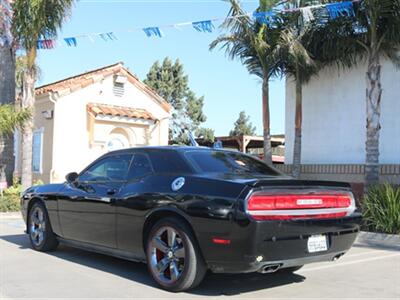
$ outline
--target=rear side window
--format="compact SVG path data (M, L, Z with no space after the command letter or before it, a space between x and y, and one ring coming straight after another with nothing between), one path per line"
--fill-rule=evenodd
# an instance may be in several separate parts
M139 153L135 153L133 157L129 171L128 176L128 180L129 180L142 177L152 173L152 169L151 164L146 154Z
M209 173L238 174L247 174L265 176L274 176L281 175L281 173L263 162L249 156L234 152L212 151L189 151L184 154L200 172Z
M165 150L157 151L159 150L155 150L147 152L150 158L153 167L156 173L193 173L190 167L184 160L177 151Z
M79 176L79 181L86 182L98 182L117 181L121 181L125 180L127 175L132 156L128 154L126 155L117 155L105 158L96 163L90 167Z

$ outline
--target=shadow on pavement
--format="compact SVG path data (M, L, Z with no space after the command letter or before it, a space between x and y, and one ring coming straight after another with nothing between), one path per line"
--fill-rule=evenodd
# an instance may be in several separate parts
M233 295L237 295L249 292L266 289L302 282L305 280L305 277L297 274L291 273L278 272L271 274L250 273L248 274L218 274L208 273L201 285L197 288L189 292L198 295L213 296L224 295L228 296Z
M225 295L234 295L296 283L303 282L305 277L297 274L281 272L273 274L261 274L257 273L243 274L214 274L209 272L200 286L195 289L188 292L190 294L214 296ZM153 287L157 287L153 280L147 271L146 265L142 263L137 263L104 255L60 245L56 251L46 253L46 254L74 263L82 265L109 273L130 280ZM24 234L18 234L16 235L0 236L0 239L17 245L22 249L27 249L31 248L28 236Z

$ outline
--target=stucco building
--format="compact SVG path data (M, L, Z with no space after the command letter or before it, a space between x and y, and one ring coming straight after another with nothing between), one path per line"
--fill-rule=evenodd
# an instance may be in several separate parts
M366 86L365 74L366 70L366 65L361 64L350 70L339 70L333 67L325 69L303 87L302 161L302 178L318 179L330 179L354 182L363 182L364 178L365 147L366 133L366 104L365 100ZM381 106L380 156L381 170L381 179L400 183L400 72L388 61L382 60L382 84L383 92ZM295 103L295 88L293 80L288 78L286 84L285 133L286 140L285 157L286 171L290 171L293 155Z
M33 174L34 180L41 180L46 183L53 182L63 182L66 174L73 171L78 172L95 159L106 152L122 148L149 145L168 145L168 128L171 106L162 98L126 69L120 62L119 63L91 71L36 88L36 96L34 120L33 151ZM20 143L16 142L16 171L21 169L21 150Z

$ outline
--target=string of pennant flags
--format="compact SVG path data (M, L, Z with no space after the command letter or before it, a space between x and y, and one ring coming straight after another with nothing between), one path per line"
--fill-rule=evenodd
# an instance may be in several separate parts
M351 1L347 1L332 3L316 5L298 8L249 13L241 15L219 18L208 20L181 23L158 26L139 28L132 28L125 31L126 32L143 31L147 37L156 37L160 38L164 36L162 29L169 28L178 28L186 26L192 26L197 32L210 33L215 29L214 23L217 22L229 19L239 19L245 17L252 17L257 23L269 25L272 24L278 13L288 13L296 11L300 11L304 23L308 23L315 19L314 11L318 9L325 9L327 16L331 19L342 17L351 17L355 15L353 4L356 2L360 2L362 0L355 0ZM78 39L87 38L93 43L97 37L106 42L118 40L115 32L104 32L100 33L96 33L86 34L63 38L63 41L67 47L78 47ZM50 39L37 40L37 49L53 49L57 44L56 40Z

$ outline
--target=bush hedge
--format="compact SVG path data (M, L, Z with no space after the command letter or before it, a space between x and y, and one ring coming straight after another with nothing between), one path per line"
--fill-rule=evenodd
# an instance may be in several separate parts
M400 187L393 186L389 184L375 186L369 189L362 202L363 218L366 229L370 231L392 234L400 234Z
M14 184L8 188L3 191L3 195L0 195L0 212L12 212L19 211L20 209L20 195L22 191L22 187L18 180L14 180ZM38 180L36 181L35 181L33 185L42 185L43 183L42 181Z
M15 197L14 195L10 196L6 196L2 195L4 196L0 196L0 212L11 212L18 211L20 210L20 206L19 197Z
M1 196L0 194L0 212L20 211L20 194L22 189L20 185L14 185L9 188L3 191L3 195Z

